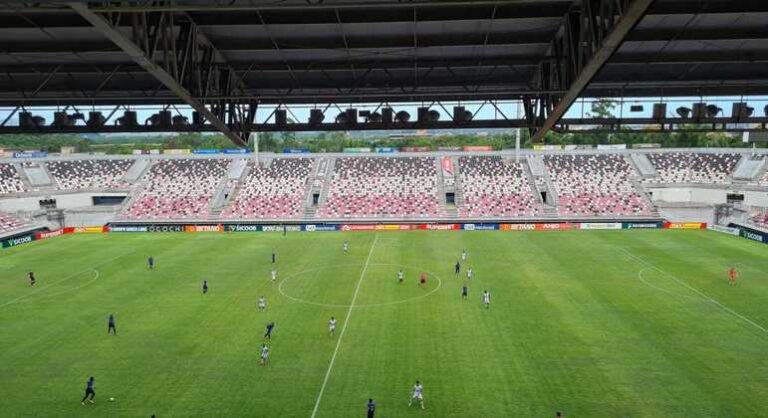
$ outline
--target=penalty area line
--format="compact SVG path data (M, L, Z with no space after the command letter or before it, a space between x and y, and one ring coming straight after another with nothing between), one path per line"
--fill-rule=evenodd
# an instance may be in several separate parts
M334 350L327 370L312 412L311 418L315 418L331 373L335 362L336 357L346 330L359 293L360 287L370 262L370 260L378 239L378 234L376 234L358 281L353 296L352 300L348 308L342 328Z
M768 329L728 307L709 296L682 280L658 267L624 248L619 247L623 252L633 259L648 267L657 271L689 289L708 301L719 307L723 310L751 325L765 333L768 334Z

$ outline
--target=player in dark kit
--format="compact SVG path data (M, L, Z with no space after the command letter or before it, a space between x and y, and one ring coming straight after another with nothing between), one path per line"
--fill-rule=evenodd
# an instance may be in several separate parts
M34 286L36 284L36 280L33 272L30 271L28 274L29 279L30 283L30 286Z
M89 402L93 404L94 402L95 393L94 388L94 377L90 376L87 382L87 386L85 392L85 394L81 402L81 405L85 405L85 401L90 397Z
M266 332L264 335L264 339L270 340L271 342L271 336L273 329L275 325L274 322L268 322L266 326Z
M153 269L154 267L154 258L151 256L150 256L147 261L149 269Z
M209 289L208 286L207 280L204 280L202 288L202 292L203 294L207 294Z
M468 288L466 284L464 284L462 288L462 299L466 300L468 297Z
M115 320L113 314L110 314L108 320L108 335L111 331L115 336L116 334L116 327Z
M374 418L374 416L376 408L376 404L371 397L369 400L367 406L367 418Z
M460 262L458 260L455 265L455 273L457 276L460 272L461 268Z
M271 260L272 264L275 264L276 262L276 254L274 250L273 249L271 256Z

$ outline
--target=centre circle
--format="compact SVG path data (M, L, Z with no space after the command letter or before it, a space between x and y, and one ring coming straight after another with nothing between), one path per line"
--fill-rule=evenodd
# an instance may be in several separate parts
M287 276L281 280L278 286L278 290L281 295L295 302L331 308L363 308L385 306L407 303L419 300L432 295L442 287L442 279L437 275L429 271L415 267L392 263L357 263L353 264L323 265L310 268ZM305 289L313 285L308 277L321 271L346 269L354 268L354 279L350 281L349 272L345 272L341 276L347 276L348 283L339 283L329 279L330 275L326 274L320 279L324 281L316 285L315 294L328 290L330 286L349 286L348 303L328 303L334 301L319 301L317 297L297 295L291 288L296 285L305 285ZM371 296L363 294L366 284L384 286L381 293L398 294L405 294L406 296L382 302L367 300ZM428 274L427 289L418 288L418 279L422 271ZM353 307L350 303L354 297L353 292L357 290L358 281L361 289ZM397 272L402 269L406 278L403 283L398 283ZM371 284L368 280L378 282ZM361 274L365 274L360 282Z

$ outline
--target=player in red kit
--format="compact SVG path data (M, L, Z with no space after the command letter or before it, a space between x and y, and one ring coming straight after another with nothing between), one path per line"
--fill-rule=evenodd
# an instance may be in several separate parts
M735 267L731 267L728 272L729 278L729 285L732 286L736 284L737 276L738 278L738 273Z
M420 284L422 288L426 288L427 275L426 272L422 272L421 275L420 280Z

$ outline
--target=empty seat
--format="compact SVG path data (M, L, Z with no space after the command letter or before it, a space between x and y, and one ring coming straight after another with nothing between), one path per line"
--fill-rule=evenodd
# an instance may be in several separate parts
M148 184L141 193L123 213L124 217L130 219L205 219L209 217L208 206L217 187L226 174L231 159L170 159L168 160L159 160L143 178Z
M53 178L58 189L65 190L94 189L128 188L128 183L122 179L133 163L133 160L119 159L120 160L106 159L102 160L68 160L50 161L45 164Z
M659 153L647 154L648 159L656 169L659 176L643 180L647 183L690 183L713 184L726 184L740 159L740 154L711 153L691 153L673 152L671 153Z
M249 163L250 171L236 195L231 205L222 212L222 217L229 219L252 219L297 218L303 213L304 199L308 191L308 180L314 160L307 158L276 158L265 168L254 162Z
M464 204L459 209L459 215L465 217L482 217L486 216L503 217L533 217L541 211L541 205L535 201L522 163L506 162L499 156L464 156L459 158L460 178L463 192Z
M636 216L650 216L652 212L646 200L637 192L630 180L632 169L622 155L598 154L596 155L563 155L545 156L544 160L559 198L558 214L562 216L599 217Z
M25 192L26 190L16 169L12 164L4 163L0 163L0 194L5 194Z
M444 216L445 212L437 197L437 172L435 159L431 157L346 157L337 159L332 175L326 202L318 211L319 216L327 218L384 217L400 218L413 217L429 217Z

